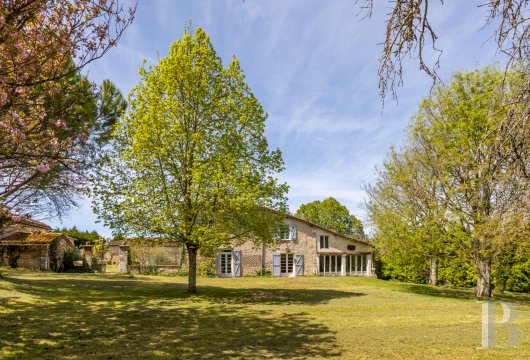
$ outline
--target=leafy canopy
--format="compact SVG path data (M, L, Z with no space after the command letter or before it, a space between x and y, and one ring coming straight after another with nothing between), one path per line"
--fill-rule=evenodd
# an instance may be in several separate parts
M295 215L301 218L348 236L352 236L363 240L365 237L363 226L360 220L353 215L350 215L349 210L332 197L328 197L322 201L317 200L300 206Z
M227 67L223 66L208 37L201 28L197 28L195 34L187 34L171 45L168 56L160 60L158 65L140 69L141 82L130 92L130 111L117 125L115 133L115 146L108 159L105 171L95 179L97 183L95 208L104 222L118 233L172 238L186 245L191 256L197 249L225 245L248 238L258 241L272 241L275 229L281 216L269 209L283 212L286 208L284 196L288 187L273 176L284 168L280 150L269 150L267 141L264 135L266 114L246 83L238 61L235 56Z

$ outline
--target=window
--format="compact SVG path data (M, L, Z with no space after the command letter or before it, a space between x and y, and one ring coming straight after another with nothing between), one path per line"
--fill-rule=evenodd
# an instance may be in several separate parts
M280 270L281 274L286 274L293 273L294 271L294 261L293 254L281 254L280 261Z
M296 238L296 226L295 224L291 224L289 225L285 225L280 228L279 231L277 238L279 240L295 240Z
M359 255L346 255L345 269L346 275L362 275L367 274L368 268L368 255L364 254Z
M230 252L225 252L227 251L220 253L220 276L230 276L232 272L232 253Z
M320 249L328 249L329 247L329 236L327 235L321 235L320 238Z
M342 255L319 255L319 273L322 275L341 275L342 271Z

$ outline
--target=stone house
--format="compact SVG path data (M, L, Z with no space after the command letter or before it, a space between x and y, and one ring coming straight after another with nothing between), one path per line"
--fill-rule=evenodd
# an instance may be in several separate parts
M235 277L257 275L261 273L269 273L275 276L329 275L348 276L352 275L374 277L373 258L373 246L366 242L343 235L292 215L285 215L285 229L277 238L275 244L257 246L249 241L237 247L220 249L216 255L216 272L219 277Z
M13 234L18 233L23 233L34 234L45 233L51 231L51 227L48 225L38 221L27 218L20 217L16 220L11 220L11 217L4 213L0 213L0 225L5 223L5 226L0 226L0 239L6 238Z
M22 218L10 223L1 230L0 237L0 266L5 266L44 270L61 271L64 266L64 258L66 253L75 249L74 240L60 233L50 233L51 228L47 225L37 221L25 218Z

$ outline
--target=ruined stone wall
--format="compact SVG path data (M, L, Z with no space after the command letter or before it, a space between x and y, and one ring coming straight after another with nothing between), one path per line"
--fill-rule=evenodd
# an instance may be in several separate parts
M64 267L64 260L67 252L69 252L75 249L74 244L64 236L59 236L50 243L49 248L49 269L53 271L63 271Z
M5 266L12 266L15 262L17 268L24 268L38 270L49 270L48 245L4 245L0 247L0 265Z

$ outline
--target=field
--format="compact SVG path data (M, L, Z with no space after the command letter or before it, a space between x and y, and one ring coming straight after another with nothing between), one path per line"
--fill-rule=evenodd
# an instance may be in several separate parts
M0 359L180 359L266 358L277 359L333 358L343 359L530 359L530 295L508 294L495 300L511 302L518 311L514 323L519 335L519 344L511 349L479 349L481 342L481 304L477 303L470 290L432 287L353 277L333 277L198 279L200 294L193 296L186 295L186 278L81 274L59 274L1 269L0 276ZM506 346L510 330L499 325L496 330L498 346ZM500 320L502 313L499 305L497 313Z

